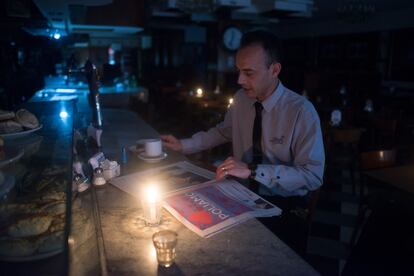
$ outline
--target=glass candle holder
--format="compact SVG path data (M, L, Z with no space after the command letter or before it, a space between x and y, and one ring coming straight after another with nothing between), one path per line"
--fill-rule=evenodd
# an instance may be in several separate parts
M142 206L143 214L143 218L147 226L157 226L160 224L161 218L161 206L160 202L156 202L143 200Z
M165 267L170 267L174 263L176 256L177 234L176 232L169 230L163 230L155 233L152 238L154 246L156 250L157 258L159 265Z

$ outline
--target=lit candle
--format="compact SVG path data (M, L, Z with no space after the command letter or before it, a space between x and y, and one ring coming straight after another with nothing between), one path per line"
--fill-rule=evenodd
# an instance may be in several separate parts
M150 207L150 222L153 223L156 221L156 210L157 196L157 192L155 188L155 187L151 186L153 187L149 187L147 191L148 200Z
M153 185L149 185L145 190L143 202L143 208L144 218L147 224L151 226L160 224L159 223L160 217L159 194L157 187Z
M228 108L233 104L233 98L229 98L228 103L229 101Z
M201 98L203 95L203 90L200 88L199 87L196 91L196 97L197 97Z

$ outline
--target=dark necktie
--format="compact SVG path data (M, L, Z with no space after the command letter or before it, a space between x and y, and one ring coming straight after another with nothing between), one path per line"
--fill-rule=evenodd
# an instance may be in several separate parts
M262 113L263 107L261 103L259 102L255 102L255 108L256 112L253 129L253 140L252 138L253 144L253 160L252 160L254 164L258 164L262 163L262 157L263 155L261 146L262 130Z
M253 128L253 135L252 139L253 143L252 149L253 147L253 154L252 163L257 164L258 164L262 163L262 159L263 155L261 146L262 130L262 113L263 107L261 103L259 102L255 102L255 111L256 111L254 123ZM251 178L250 183L250 188L253 192L258 193L259 187L259 183Z

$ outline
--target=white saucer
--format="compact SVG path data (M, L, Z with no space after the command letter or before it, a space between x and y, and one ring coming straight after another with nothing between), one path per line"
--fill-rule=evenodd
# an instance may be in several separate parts
M145 152L141 152L139 153L138 154L138 158L140 158L140 159L150 163L155 163L160 161L164 159L168 156L167 153L163 152L161 155L153 157L150 157L145 154Z
M137 145L132 145L128 147L129 151L133 152L131 153L139 154L143 152L145 150L143 149L145 148L141 147L137 149L136 146Z

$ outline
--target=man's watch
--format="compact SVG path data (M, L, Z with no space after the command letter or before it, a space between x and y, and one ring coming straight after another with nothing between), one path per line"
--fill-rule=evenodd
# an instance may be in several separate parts
M250 179L254 179L256 176L256 174L257 164L253 163L249 163L251 164L248 164L248 168L250 169L251 173L249 177Z

